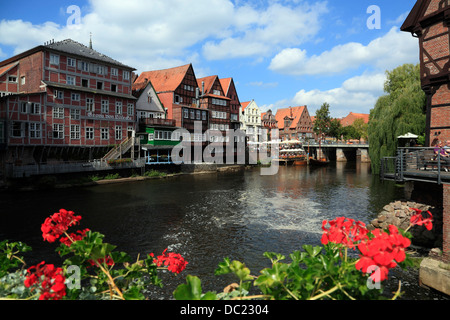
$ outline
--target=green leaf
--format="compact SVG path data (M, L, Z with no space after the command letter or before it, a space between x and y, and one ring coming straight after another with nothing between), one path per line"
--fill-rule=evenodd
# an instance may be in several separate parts
M213 292L209 292L203 295L201 285L201 281L198 277L194 276L188 275L186 279L186 284L179 285L174 292L174 298L177 300L215 300L216 296Z

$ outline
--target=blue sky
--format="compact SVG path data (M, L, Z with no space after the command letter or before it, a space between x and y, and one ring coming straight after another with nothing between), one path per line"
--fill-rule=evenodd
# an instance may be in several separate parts
M336 0L320 1L298 0L124 0L63 0L41 1L22 0L19 6L12 1L0 0L0 61L52 39L56 41L70 38L88 45L91 32L94 49L134 68L139 72L167 68L192 63L197 77L216 75L222 78L234 77L241 102L254 100L263 111L270 109L275 112L280 107L307 105L311 115L325 102L329 103L332 117L344 117L350 112L369 113L379 96L383 94L385 72L406 63L419 63L418 40L399 30L407 15L415 4L414 0ZM379 28L368 28L368 22L379 23ZM374 5L379 11L367 10ZM79 8L79 15L74 11L70 8Z

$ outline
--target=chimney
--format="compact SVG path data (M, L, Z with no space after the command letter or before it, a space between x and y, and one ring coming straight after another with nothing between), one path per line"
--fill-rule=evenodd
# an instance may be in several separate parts
M92 33L90 33L90 37L89 48L92 49L93 49L92 42Z
M204 95L204 85L205 85L204 81L202 81L202 95Z

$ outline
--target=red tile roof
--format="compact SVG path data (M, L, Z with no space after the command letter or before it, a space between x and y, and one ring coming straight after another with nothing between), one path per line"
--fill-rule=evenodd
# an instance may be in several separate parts
M369 120L370 115L368 114L356 113L350 112L350 114L346 117L340 120L343 127L354 125L352 124L358 119L363 119L366 124L370 121Z
M286 108L278 109L276 115L275 114L276 119L278 122L278 127L280 130L285 128L284 127L285 123L284 119L287 117L292 118L293 120L291 124L290 128L295 128L297 125L302 115L305 110L306 106L298 106L296 107L290 107Z
M224 91L224 93L227 97L228 94L228 90L229 91L232 79L231 76L230 78L220 79L219 80Z
M192 64L189 64L182 66L168 69L142 72L136 80L136 83L144 82L147 80L151 81L157 93L158 92L168 92L175 91L179 86L182 82Z
M251 102L252 101L247 101L249 102L245 102L241 103L242 109L243 112L248 106Z
M4 75L7 72L17 65L18 65L18 62L16 62L11 64L10 64L0 68L0 76Z
M216 76L209 76L207 77L197 79L198 88L199 86L200 90L202 90L202 86L204 82L204 84L205 94L210 93L211 93L212 87L214 84L214 83L218 77Z

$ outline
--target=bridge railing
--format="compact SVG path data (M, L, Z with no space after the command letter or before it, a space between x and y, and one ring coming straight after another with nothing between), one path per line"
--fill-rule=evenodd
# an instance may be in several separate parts
M450 156L446 157L441 153L435 153L435 148L417 147L408 147L406 148L398 148L396 157L385 157L381 159L380 170L380 175L385 179L395 179L396 181L415 180L424 180L437 182L439 184L443 183L443 179L450 179Z

